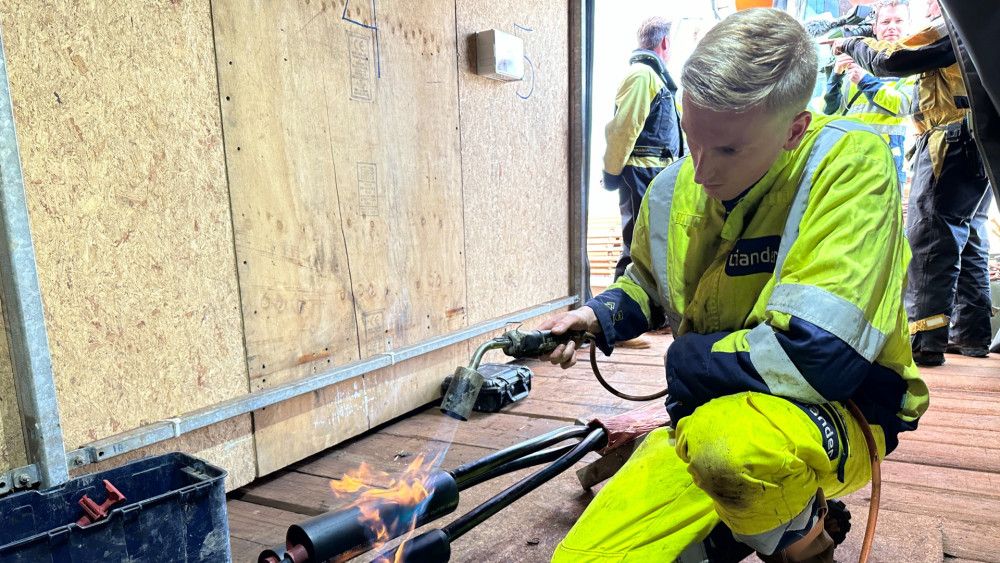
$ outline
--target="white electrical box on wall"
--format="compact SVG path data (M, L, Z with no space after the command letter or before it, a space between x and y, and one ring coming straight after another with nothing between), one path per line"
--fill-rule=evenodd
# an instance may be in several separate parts
M493 29L476 32L477 66L477 74L493 79L509 81L521 80L524 75L524 47L522 38Z

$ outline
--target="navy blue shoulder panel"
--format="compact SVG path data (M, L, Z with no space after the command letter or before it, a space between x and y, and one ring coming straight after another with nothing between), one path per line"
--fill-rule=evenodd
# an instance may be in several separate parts
M690 333L677 337L668 350L666 361L666 373L668 388L666 407L673 424L691 413L699 406L715 398L745 391L754 391L770 394L770 390L759 375L746 352L712 352L712 346L730 333L725 331L705 335Z

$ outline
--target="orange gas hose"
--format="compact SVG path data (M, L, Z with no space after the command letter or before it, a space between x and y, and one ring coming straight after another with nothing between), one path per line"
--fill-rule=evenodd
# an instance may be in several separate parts
M872 483L871 495L866 529L859 557L859 563L867 563L872 548L880 503L880 488L881 482L880 463L877 445L868 423L854 401L848 400L846 404L852 415L857 421L862 430L868 449L871 463Z

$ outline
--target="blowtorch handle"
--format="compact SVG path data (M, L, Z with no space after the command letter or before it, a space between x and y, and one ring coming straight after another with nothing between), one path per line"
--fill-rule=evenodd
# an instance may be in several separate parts
M502 348L504 353L512 357L537 357L551 352L557 347L570 341L581 342L585 333L581 331L570 331L557 335L548 330L538 330L524 331L517 330L509 332L505 335L510 342Z

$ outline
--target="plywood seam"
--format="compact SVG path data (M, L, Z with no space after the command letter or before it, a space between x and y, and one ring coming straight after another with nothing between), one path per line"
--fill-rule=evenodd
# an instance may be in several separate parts
M459 165L459 178L461 189L461 203L463 246L463 266L466 273L464 277L465 286L464 305L467 312L469 311L468 240L468 231L466 225L466 214L464 166L464 147L462 137L461 71L460 56L455 56L456 72L456 93L458 102L456 108L458 121ZM458 0L454 1L454 9L455 49L456 55L460 52L458 14ZM467 314L465 326L469 326L469 318Z
M238 271L239 253L236 243L236 237L234 211L229 176L229 169L226 148L225 122L221 100L222 95L221 91L222 87L219 71L219 60L214 21L213 3L209 0L209 8L208 12L216 74L216 96L219 101L218 108L220 129L223 157L223 168L225 175L226 192L229 205L229 212L230 222L233 227L230 231L233 250L234 267L238 303L243 304L242 285ZM250 375L246 337L245 317L242 312L239 316L240 329L243 351L243 365L246 371L247 393L251 392Z
M358 307L355 292L354 279L351 264L351 254L344 225L344 214L339 179L337 172L336 156L332 140L328 135L328 142L336 196L339 215L339 224L345 255L352 306L354 313L356 340L356 344L359 358L363 358L361 334L361 312ZM368 407L368 401L363 398L368 396L367 381L365 374L361 374L362 401L365 417L365 429L371 429L371 413ZM326 75L324 73L322 82L324 94L324 98L328 98ZM327 103L325 109L327 124L331 123L329 106Z
M348 243L344 226L344 215L339 179L337 171L336 156L332 140L328 135L327 139L333 173L334 189L336 195L339 218L339 225L345 254L348 279L351 291L351 301L354 312L355 328L357 342L358 358L363 358L361 344L360 321L359 316L360 312L357 303L351 261L350 248ZM326 74L322 79L324 98L328 97ZM325 105L326 122L332 124L329 105Z
M219 68L220 62L218 54L217 36L215 27L214 3L210 0L208 13L216 75L216 85L218 105L220 134L222 147L224 178L229 208L233 254L235 278L237 294L237 302L240 309L239 320L243 354L242 365L245 371L247 393L253 392L250 376L249 355L246 337L246 320L243 309L243 291L242 282L239 272L239 265L240 253L236 243L236 223L229 172L229 161L227 156L225 126L225 118L222 105L222 86ZM256 421L251 412L243 416L249 417L250 432L253 445L251 452L253 459L254 476L259 475L260 470L256 444Z

